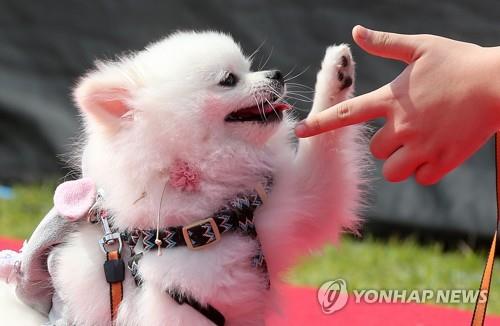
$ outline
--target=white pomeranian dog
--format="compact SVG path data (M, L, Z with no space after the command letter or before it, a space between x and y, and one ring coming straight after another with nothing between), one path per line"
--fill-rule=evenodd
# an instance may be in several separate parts
M221 324L204 315L208 307L228 325L263 325L267 309L279 305L276 287L284 273L298 258L338 238L342 230L355 228L359 209L365 153L361 126L352 126L293 142L294 122L286 110L286 81L278 70L251 71L251 61L230 36L216 32L179 32L149 46L144 50L112 62L99 62L95 69L81 79L73 94L85 122L85 137L81 159L82 176L104 191L101 204L111 213L110 222L113 229L122 232L133 230L153 230L204 223L205 232L220 228L207 219L240 194L256 190L263 203L252 215L257 235L219 230L210 245L191 248L195 242L173 248L161 246L144 254L135 267L140 284L136 285L128 270L123 283L123 296L114 323L111 316L109 286L102 268L105 257L98 244L103 232L101 226L79 220L62 243L50 249L47 266L51 281L45 285L53 290L53 308L59 306L55 325L206 325ZM351 97L353 91L354 63L348 45L328 47L318 76L311 115ZM14 308L19 302L2 303L0 319L5 320ZM262 251L268 268L257 268L251 263ZM171 290L197 304L181 304L170 294ZM29 325L21 322L30 307L24 306L25 314L13 317L19 325ZM132 254L123 248L123 260L129 260ZM191 241L188 235L181 234L186 243Z

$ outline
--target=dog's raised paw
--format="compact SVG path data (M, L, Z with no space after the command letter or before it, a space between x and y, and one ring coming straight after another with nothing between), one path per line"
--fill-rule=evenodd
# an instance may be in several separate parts
M315 91L315 97L312 112L318 112L345 100L352 96L354 87L354 79L355 63L352 57L349 46L345 44L329 46L328 47L321 65L321 69L318 73Z
M335 45L328 47L322 64L322 72L330 77L330 84L334 93L350 89L354 83L354 63L349 46L345 44Z
M352 77L348 75L346 76L345 72L341 71L343 70L342 68L346 69L349 65L349 61L350 61L347 56L342 56L341 58L342 62L339 66L339 71L338 69L337 77L338 79L341 83L340 89L342 90L352 85L353 81Z

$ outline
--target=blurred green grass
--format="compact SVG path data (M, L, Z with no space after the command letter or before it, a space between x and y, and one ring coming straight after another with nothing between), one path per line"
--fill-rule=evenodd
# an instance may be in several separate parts
M288 280L292 283L317 287L325 281L340 278L346 279L349 289L392 289L405 290L469 289L476 290L479 286L486 257L486 252L476 253L464 245L461 250L445 252L439 243L424 246L411 238L403 240L395 238L384 240L368 237L362 240L355 240L349 237L345 237L339 247L326 246L323 255L314 255L306 259L288 274ZM497 261L491 287L490 300L488 304L488 313L500 314L500 272ZM473 311L474 304L461 303L448 305Z
M44 182L28 186L24 185L17 185L13 187L14 197L12 200L4 200L0 199L0 235L6 235L11 237L26 238L30 235L34 228L38 223L52 207L53 200L52 199L55 188L55 181L46 181Z
M338 247L326 246L323 255L315 254L303 261L287 275L288 282L317 287L325 281L343 277L347 282L349 289L398 289L402 290L425 289L476 289L479 285L487 252L475 252L464 245L458 250L445 252L440 244L421 245L415 239L377 239L370 237L360 240L345 236ZM41 219L51 207L55 182L49 181L29 186L23 185L14 186L15 199L11 200L0 200L0 234L18 238L27 238ZM492 290L488 307L488 313L500 314L500 278L497 266L496 276L492 282ZM473 304L451 304L451 306L472 310Z

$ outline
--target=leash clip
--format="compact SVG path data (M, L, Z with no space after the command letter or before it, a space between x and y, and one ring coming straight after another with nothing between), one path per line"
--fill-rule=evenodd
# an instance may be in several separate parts
M99 241L100 249L107 255L112 249L108 247L118 244L118 254L121 254L123 245L120 233L116 232L112 232L108 220L108 214L106 210L102 209L101 205L104 197L103 192L100 188L97 195L96 201L92 207L89 212L89 221L94 222L100 221L103 227L104 235ZM92 216L96 216L94 220L92 220Z
M123 245L120 233L116 232L113 233L110 228L106 214L101 214L100 219L103 226L104 232L104 236L98 241L102 251L106 254L113 250L107 247L114 245L118 242L118 254L121 254L122 249Z

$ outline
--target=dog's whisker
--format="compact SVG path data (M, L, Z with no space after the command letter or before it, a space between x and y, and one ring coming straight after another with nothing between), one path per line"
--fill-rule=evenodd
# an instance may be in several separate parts
M256 48L257 49L253 51L252 54L249 55L248 60L253 61L254 57L261 49L264 44L265 44L266 40L265 40L263 41L262 41L260 45Z
M313 101L311 100L313 99L305 95L301 94L294 93L290 93L286 95L289 97L295 97L304 99L309 100Z
M288 94L295 95L299 95L305 97L310 97L308 96L303 94L309 94L311 93L306 93L294 90L291 90L287 92Z
M309 97L303 94L292 92L290 92L286 95L290 97L295 97L305 99L311 101L312 101L312 98Z
M292 92L300 94L311 94L315 93L315 91L303 90L296 90L292 89L288 91L289 93Z
M295 112L306 113L306 114L310 112L310 110L306 109L298 108L294 108L294 110Z
M259 104L259 102L256 96L254 95L256 94L252 94L252 95L254 99L258 110L260 115L264 122L265 121L266 121L265 113L264 113ZM261 96L260 93L259 96Z
M307 100L298 98L290 97L290 98L295 100L298 101L306 103L312 103L312 102L311 100Z
M273 53L274 48L272 47L268 56L265 62L261 66L260 65L258 70L262 70L266 65L270 59Z
M285 97L297 100L302 102L311 103L313 100L310 98L302 94L296 93L292 91L288 91ZM283 95L277 92L275 89L271 88L270 90L273 94L277 96L278 98L279 99L283 97Z
M306 72L310 67L311 66L307 66L306 68L297 74L290 78L286 79L285 80L286 84L287 83L292 80L297 78Z
M292 95L288 94L287 97L288 98L303 102L307 103L311 103L312 101L312 100L306 97L298 97L297 95L293 95L292 93Z
M310 89L302 88L295 86L291 85L290 84L288 88L287 86L287 90L296 92L305 93L314 93L314 90Z
M299 83L294 82L290 83L287 83L287 86L290 86L304 88L310 90L314 90L313 88L306 85Z
M280 101L284 98L284 94L283 94L279 92L275 89L272 86L270 89L270 93L276 96L276 98L275 102Z
M285 74L283 78L286 79L292 72L293 74L293 72L297 66L295 64L287 74Z
M281 118L278 113L275 109L272 103L266 98L266 101L272 109L278 119L281 120Z

